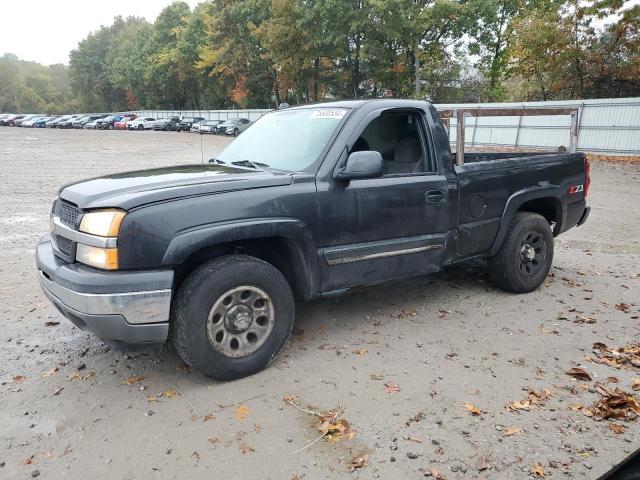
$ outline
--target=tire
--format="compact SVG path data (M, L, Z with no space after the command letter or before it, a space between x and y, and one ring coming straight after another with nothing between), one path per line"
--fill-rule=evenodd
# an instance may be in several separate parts
M139 124L137 128L139 129L137 130L144 130L144 126L145 125Z
M526 293L536 290L544 281L552 265L554 249L554 240L549 223L545 218L538 214L526 212L519 212L514 217L498 253L489 260L489 273L492 280L499 288L508 292L517 293Z
M114 129L114 125L113 124L109 124L108 127L109 130L113 130Z
M254 257L242 255L226 255L207 262L192 273L181 286L172 305L171 334L176 350L186 363L206 376L221 380L232 380L251 375L266 368L283 348L290 337L294 322L295 306L291 288L282 273L270 264ZM245 304L241 299L247 292L251 294ZM222 316L215 312L223 312ZM235 341L236 349L232 349Z
M235 129L234 130L233 134L236 138L239 134L239 132L237 128Z

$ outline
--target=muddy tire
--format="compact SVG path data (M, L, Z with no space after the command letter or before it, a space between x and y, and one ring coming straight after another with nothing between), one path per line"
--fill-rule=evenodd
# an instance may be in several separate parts
M293 294L287 281L280 271L270 264L254 257L239 255L228 255L210 261L198 268L184 281L172 305L171 334L177 351L186 363L203 374L219 380L232 380L253 374L266 368L283 348L290 336L294 321L295 309Z
M526 293L537 289L544 281L551 267L554 250L554 241L549 223L545 218L538 214L526 212L518 212L512 221L502 245L496 255L489 260L489 273L492 280L499 288L508 292L517 293Z

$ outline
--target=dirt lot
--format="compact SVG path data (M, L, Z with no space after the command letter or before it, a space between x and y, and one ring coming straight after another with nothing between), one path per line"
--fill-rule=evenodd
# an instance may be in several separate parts
M49 207L59 185L79 178L117 171L201 161L200 135L156 132L55 131L0 128L0 160L2 167L0 201L0 291L2 295L0 334L0 478L88 479L257 478L263 479L372 478L422 478L425 474L447 479L468 478L514 479L545 475L550 478L596 478L640 446L640 421L616 421L624 431L615 434L610 421L596 421L579 410L598 402L597 383L631 392L632 379L640 377L640 370L588 362L595 341L616 347L640 341L640 251L640 169L635 165L594 164L590 222L558 238L553 273L542 290L520 296L503 293L489 285L482 265L463 266L439 274L362 289L298 306L296 336L269 370L236 382L218 383L188 370L175 354L126 355L108 350L101 342L62 319L38 289L33 258L37 238L47 231ZM355 437L331 442L319 440L314 417L283 401L285 395L302 408L310 404L321 410L341 409L338 417L348 420ZM221 150L227 139L206 136L203 145L205 158ZM581 382L565 374L566 370L581 365L594 380ZM366 455L366 466L348 474L353 456Z

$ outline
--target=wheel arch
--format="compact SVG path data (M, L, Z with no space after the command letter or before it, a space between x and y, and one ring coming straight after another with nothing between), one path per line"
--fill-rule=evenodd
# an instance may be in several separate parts
M558 186L552 185L547 185L527 188L514 193L508 199L502 215L499 228L490 250L490 256L495 255L500 248L505 238L510 224L516 213L525 211L542 215L550 224L554 224L553 231L554 236L558 235L562 230L563 226L566 221L566 195L564 189Z
M241 253L259 258L273 265L281 271L289 283L296 298L307 299L317 295L319 287L319 268L312 236L304 223L293 219L254 219L249 222L234 222L223 224L205 226L190 230L175 237L170 243L164 255L163 264L175 268L174 288L178 288L187 276L199 266L212 259L225 254Z

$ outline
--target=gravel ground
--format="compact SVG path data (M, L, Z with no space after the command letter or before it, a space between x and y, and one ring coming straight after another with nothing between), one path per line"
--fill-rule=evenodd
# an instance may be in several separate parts
M626 431L614 434L609 421L597 421L568 407L594 404L599 398L596 381L631 392L631 383L640 371L586 362L595 341L614 347L639 341L640 256L639 167L632 165L594 164L590 204L593 208L589 223L558 238L553 273L542 289L527 295L508 295L490 286L482 264L459 267L435 275L353 290L339 297L325 298L298 306L296 335L271 368L250 378L221 384L188 370L175 354L129 355L109 351L99 340L64 321L44 297L37 284L33 256L36 241L48 228L48 212L57 187L65 182L106 173L180 163L193 163L217 153L229 140L210 136L202 138L194 134L163 132L55 131L0 127L0 161L3 167L0 194L0 291L2 295L0 333L0 478L111 478L124 479L221 478L306 479L327 478L477 478L508 479L540 476L543 470L548 478L596 478L639 447L640 421L620 422ZM355 437L319 442L314 416L282 400L285 396L301 407L311 405L323 411L340 408L339 417L348 421ZM594 379L580 382L564 372L580 364ZM529 411L508 411L509 401L538 400ZM352 458L363 455L367 465L349 474ZM527 393L531 388L547 399Z

